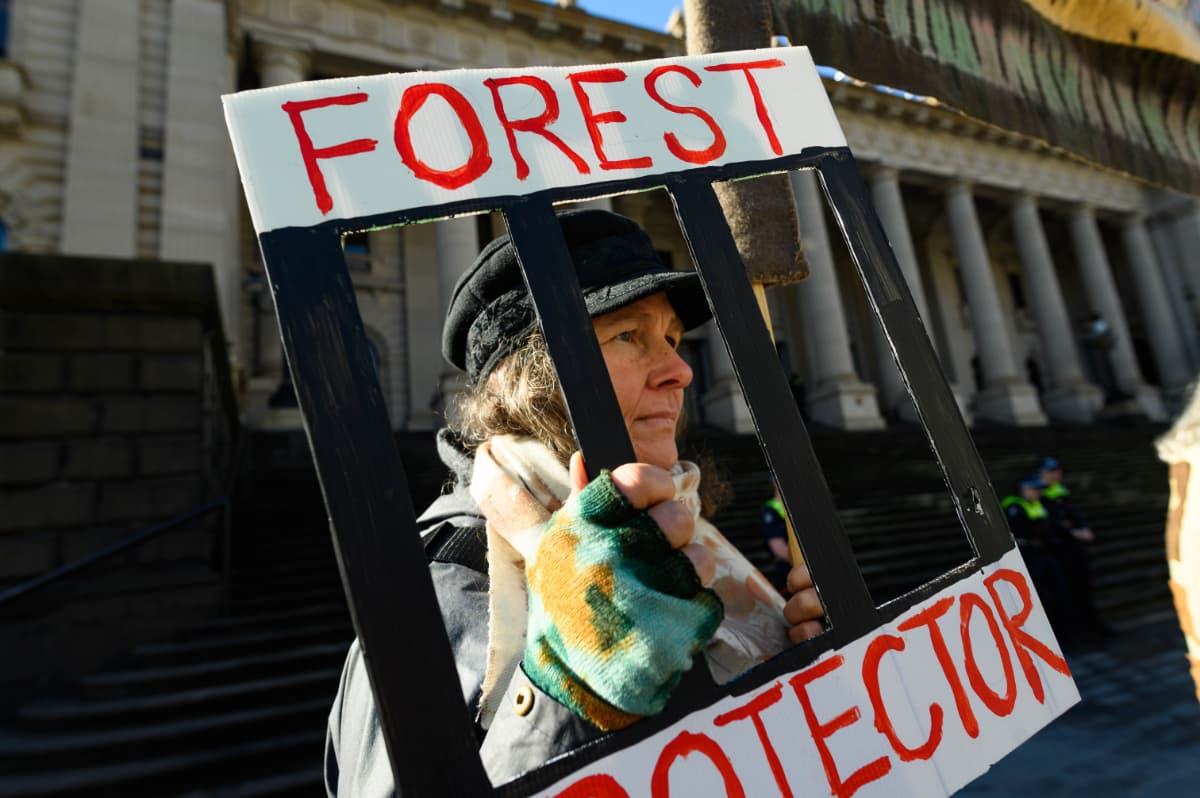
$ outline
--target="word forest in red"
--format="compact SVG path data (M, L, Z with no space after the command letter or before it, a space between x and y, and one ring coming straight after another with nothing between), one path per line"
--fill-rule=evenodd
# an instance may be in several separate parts
M844 147L845 141L805 47L588 67L415 73L320 81L246 92L225 97L226 113L257 232L471 199L481 199L734 163L764 161L816 147Z

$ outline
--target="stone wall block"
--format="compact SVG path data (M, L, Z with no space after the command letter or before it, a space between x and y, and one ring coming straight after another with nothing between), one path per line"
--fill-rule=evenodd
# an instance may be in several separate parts
M98 414L94 403L83 399L68 397L37 398L0 396L0 438L62 437L91 434L96 425Z
M67 484L47 486L33 489L0 490L0 531L12 531L57 526L68 526L85 524L91 521L96 489L94 484Z
M31 484L50 482L57 478L59 468L61 447L58 443L47 441L23 441L14 443L0 444L0 485Z
M71 441L67 443L67 454L65 474L68 478L96 478L103 479L127 477L133 472L133 448L130 442L120 438L106 437Z
M121 353L86 353L72 355L69 359L69 386L72 391L84 393L106 391L130 391L136 387L135 360L134 355Z
M0 540L0 547L4 552L4 556L0 558L0 581L17 581L39 575L57 566L56 551L57 544L55 536L44 531L4 535Z
M168 531L138 548L136 555L138 563L155 563L189 561L208 562L213 555L214 539L210 529L213 521L200 521ZM219 514L215 513L209 519L220 519Z
M101 431L109 433L128 433L182 431L199 429L201 417L201 405L198 397L138 396L117 395L104 398L102 405Z
M96 315L7 311L0 315L0 348L8 350L66 351L81 350L93 350L102 348L102 337L103 317Z
M56 354L14 352L0 355L0 393L44 393L60 391L63 387L63 358Z
M203 376L203 364L200 355L172 354L168 355L148 355L142 358L141 371L141 385L144 389L153 391L194 390L200 387Z
M203 324L198 318L142 316L110 316L103 319L101 335L106 348L114 350L171 351L198 351L203 343Z
M63 531L59 534L62 563L67 563L92 554L105 547L121 540L135 531L128 526L123 525L116 527L90 527ZM122 554L92 567L99 568L107 568L120 567L122 563L130 561L134 557L129 554Z
M103 522L128 520L149 523L162 520L187 510L201 500L201 486L192 479L171 479L103 484L101 488L97 520Z
M142 438L138 443L138 470L141 475L156 476L172 474L195 473L201 469L201 441L199 435L173 435Z

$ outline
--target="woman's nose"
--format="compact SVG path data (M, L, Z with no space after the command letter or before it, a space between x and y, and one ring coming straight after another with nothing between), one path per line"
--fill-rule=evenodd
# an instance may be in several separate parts
M686 388L692 381L694 372L676 349L668 347L662 361L652 376L654 386L664 388Z

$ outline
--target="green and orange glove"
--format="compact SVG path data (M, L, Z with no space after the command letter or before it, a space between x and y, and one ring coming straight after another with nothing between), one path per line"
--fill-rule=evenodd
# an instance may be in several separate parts
M605 470L553 514L526 570L529 593L528 632L523 665L530 680L549 695L604 731L624 728L641 717L659 713L696 653L709 642L723 618L723 606L714 592L703 587L689 558L672 546L650 514L634 507Z

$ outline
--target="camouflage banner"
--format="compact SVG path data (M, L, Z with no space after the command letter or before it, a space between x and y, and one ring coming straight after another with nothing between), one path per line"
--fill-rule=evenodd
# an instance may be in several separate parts
M808 45L818 63L833 66L858 79L933 97L981 120L1034 137L1092 161L1188 193L1200 195L1200 33L1181 8L1187 4L1100 0L1086 2L1027 0L776 0L777 25L794 43Z

